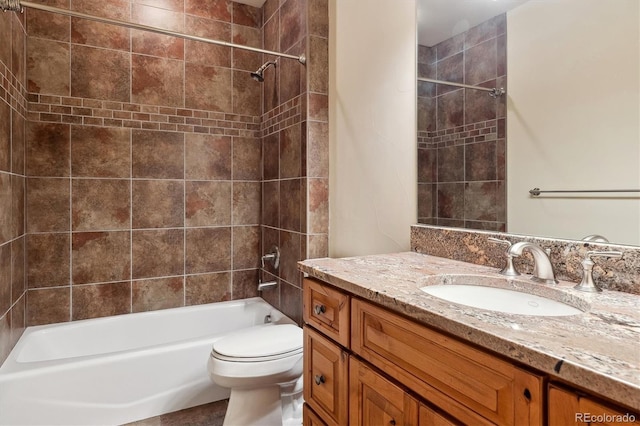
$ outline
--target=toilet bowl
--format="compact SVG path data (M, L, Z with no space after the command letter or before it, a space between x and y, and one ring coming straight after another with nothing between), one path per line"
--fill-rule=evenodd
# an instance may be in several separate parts
M265 324L236 331L215 341L208 362L208 370L211 380L221 386L231 388L231 393L224 422L225 426L247 425L284 426L302 425L302 375L303 369L302 352L303 340L302 329L292 324Z

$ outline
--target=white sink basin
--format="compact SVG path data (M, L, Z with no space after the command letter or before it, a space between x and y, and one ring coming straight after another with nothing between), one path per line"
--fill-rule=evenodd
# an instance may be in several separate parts
M455 275L443 277L431 277L436 278L435 282L448 282L444 284L437 284L425 286L419 289L431 295L451 302L476 308L513 314L536 316L567 316L581 314L583 311L573 306L559 301L525 292L485 285L475 285L492 282L501 286L512 285L513 281L494 277ZM537 286L542 286L542 284L533 284ZM541 290L553 292L543 288Z

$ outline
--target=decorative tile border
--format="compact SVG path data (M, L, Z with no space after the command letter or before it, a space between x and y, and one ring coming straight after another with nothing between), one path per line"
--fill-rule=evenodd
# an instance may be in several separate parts
M199 133L258 138L275 133L285 128L298 123L302 120L303 98L305 94L300 95L275 108L259 117L191 109L107 101L92 99L45 95L30 92L23 104L28 108L27 118L32 121L108 127L121 127L152 130L173 131L191 133Z
M28 93L28 119L34 121L109 127L122 127L139 129L173 131L189 133L197 133L260 138L260 117L192 109L107 101L92 99L44 95Z
M306 98L307 94L306 92L276 107L270 111L262 115L261 124L262 137L267 136L277 132L285 128L298 123L302 120L302 104L303 98Z
M499 139L499 125L503 126L505 124L500 124L500 119L495 119L438 131L419 131L417 136L419 148L437 148L480 142L490 141Z
M258 138L275 133L285 128L298 123L302 120L303 98L305 94L300 95L275 108L259 117L191 109L107 101L92 99L45 95L29 93L23 102L28 108L27 118L32 121L108 127L121 127L153 130L174 131L190 133L206 133L230 136L253 137Z
M504 246L488 242L488 236L508 240L513 243L523 241L533 242L545 249L551 249L550 256L557 278L577 283L581 281L583 270L581 263L587 251L592 250L611 251L609 250L621 251L623 255L622 259L598 258L593 269L594 279L602 288L636 294L640 294L640 248L632 246L598 243L530 236L523 235L421 225L413 225L411 229L411 250L420 253L472 263L500 268L504 267ZM516 266L521 273L530 273L533 269L533 258L527 254L515 260Z

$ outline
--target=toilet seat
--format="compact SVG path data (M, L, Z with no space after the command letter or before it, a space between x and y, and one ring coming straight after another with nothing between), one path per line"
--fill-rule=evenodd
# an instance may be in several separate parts
M214 342L211 354L212 357L220 360L234 362L263 362L281 359L298 355L302 353L302 329L292 324L282 324L278 325L266 324L252 327L237 331Z

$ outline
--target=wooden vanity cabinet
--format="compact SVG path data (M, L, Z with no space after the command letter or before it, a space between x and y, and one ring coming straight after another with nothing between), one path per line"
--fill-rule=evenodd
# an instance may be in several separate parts
M392 312L350 295L318 280L307 278L303 281L304 357L304 383L305 413L314 413L304 420L316 425L319 419L327 425L425 425L433 426L457 424L488 425L542 425L543 378L475 348Z
M304 355L304 425L394 425L447 426L464 424L471 425L548 425L553 426L634 424L640 426L637 413L632 423L582 422L577 420L576 413L609 415L603 420L611 420L627 414L622 408L615 408L572 390L553 384L547 385L548 377L525 369L456 338L446 335L387 309L350 295L318 280L307 278L303 281Z
M620 407L613 407L598 401L594 398L585 395L573 390L554 384L550 384L548 390L548 422L549 426L568 426L572 425L587 426L600 426L631 425L640 426L640 416L636 413L626 411Z

